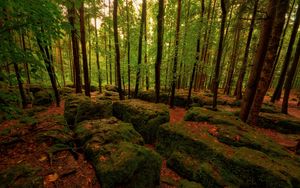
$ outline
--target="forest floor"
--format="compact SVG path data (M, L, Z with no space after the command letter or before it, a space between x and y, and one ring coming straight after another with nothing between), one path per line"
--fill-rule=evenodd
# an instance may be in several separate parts
M0 172L12 173L8 171L11 169L14 171L10 181L14 181L16 185L24 185L30 181L42 181L45 188L60 187L100 187L96 177L95 172L92 166L85 158L80 148L76 148L76 146L70 146L70 148L57 144L57 140L67 138L60 138L59 133L65 131L65 127L60 123L63 121L64 105L64 101L62 101L59 108L54 105L48 107L27 109L25 114L31 114L31 116L27 116L18 120L11 120L3 122L0 126ZM294 147L297 143L296 139L271 129L257 128L256 129L279 144L285 147ZM179 182L182 178L175 172L168 168L164 158L161 171L161 188L175 187L169 182ZM170 123L172 124L183 120L187 110L183 108L177 107L170 110ZM188 128L192 131L199 128L208 129L213 135L214 126L206 122L188 122ZM295 101L290 101L289 108L289 114L300 119L300 109ZM234 111L238 109L227 106L220 106L223 110L230 111ZM155 149L154 145L146 145L148 148ZM275 104L280 107L281 100ZM10 168L18 165L18 169Z

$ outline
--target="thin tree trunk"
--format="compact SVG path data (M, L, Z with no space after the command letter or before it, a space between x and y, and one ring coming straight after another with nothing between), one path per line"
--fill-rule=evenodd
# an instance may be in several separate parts
M252 17L249 29L247 41L245 49L245 53L244 54L242 66L241 66L237 82L236 87L236 98L237 100L241 100L242 98L242 94L243 82L246 72L248 62L248 58L250 47L251 42L252 38L252 34L254 29L256 16L257 12L257 9L259 0L255 0L255 3L253 9Z
M102 85L101 74L100 69L99 54L98 36L97 26L96 28L95 26L95 35L96 51L95 49L96 57L97 72L98 84L99 92L102 93ZM95 16L94 23L96 27L97 24L97 20Z
M218 91L219 79L220 65L222 56L223 46L224 31L225 29L226 16L227 12L226 11L226 7L225 0L221 0L222 18L221 24L220 35L218 51L217 59L215 69L214 81L213 88L213 104L212 106L213 110L217 110L217 99Z
M111 36L110 31L111 33L111 26L109 22L108 24L109 28L108 35L108 39L109 55L109 62L110 78L110 85L112 85L112 62L111 58L112 60L111 55ZM111 13L110 13L111 11L111 7L110 9L111 5L111 1L109 0L109 13L108 17L110 18Z
M179 39L180 29L181 11L181 0L178 0L177 15L176 33L175 36L175 45L174 60L172 74L171 94L170 101L170 107L173 108L174 106L175 90L176 86L177 70L178 52L179 48Z
M271 99L271 102L275 102L275 100L279 100L281 96L282 89L286 75L289 66L291 55L292 55L293 47L297 33L299 27L300 21L300 5L298 5L297 14L296 12L296 17L293 28L289 43L289 44L285 58L284 62L283 63L281 73L275 90L273 95Z
M118 22L117 18L118 4L118 0L114 0L113 6L114 4L113 15L113 21L114 37L115 43L116 59L117 73L118 89L120 100L124 100L124 98L122 90L121 76L120 73L121 73L120 68L120 51L119 47L118 32Z
M280 42L279 49L278 49L275 61L274 66L272 70L272 78L273 78L276 67L278 63L278 62L281 52L283 45L284 40L285 38L286 32L289 27L289 26L291 15L293 11L295 3L296 0L293 0L292 6L291 7L291 11L290 9L289 13L285 26ZM271 87L271 84L270 85Z
M160 94L160 69L162 60L163 48L164 29L164 0L159 0L159 7L157 19L157 53L155 67L155 89L156 98L155 100L157 104L159 102Z
M260 37L258 47L253 62L253 66L251 71L250 74L247 86L243 100L240 113L240 117L242 121L246 122L249 115L250 110L255 94L260 77L264 62L269 42L271 37L272 27L274 21L276 10L276 6L274 6L273 1L274 0L269 0L267 10L267 16L264 20L262 24L262 30L260 34Z
M31 82L30 77L29 66L27 62L25 62L24 65L24 67L27 79L27 84L31 85L30 84ZM21 34L22 47L25 52L27 51L26 46L25 40L24 33Z
M131 88L130 84L131 80L130 77L131 79L130 60L130 30L129 13L129 9L128 0L126 0L126 13L127 23L126 21L127 27L127 66L128 82L128 97L129 99L131 95L130 91L131 93Z
M66 85L65 77L64 73L65 75L64 70L64 66L62 54L62 50L60 40L58 40L58 46L59 56L60 62L61 68L60 66L61 70L61 71L63 82L64 88Z
M292 88L293 82L296 72L299 61L300 53L300 39L298 39L297 47L296 50L294 59L289 71L287 75L287 77L285 83L285 90L283 99L281 112L287 114L288 114L288 101L290 92Z
M144 27L146 15L146 0L143 0L142 7L142 13L140 27L139 43L138 50L138 64L137 69L136 80L135 91L134 96L137 97L139 88L140 76L141 71L142 55L142 43Z
M148 51L147 53L147 12L148 11L146 11L145 12L145 21L144 25L145 31L144 31L145 47L144 58L144 62L146 70L146 89L148 92L149 88L149 71L147 55ZM146 9L147 10L147 5L146 4Z

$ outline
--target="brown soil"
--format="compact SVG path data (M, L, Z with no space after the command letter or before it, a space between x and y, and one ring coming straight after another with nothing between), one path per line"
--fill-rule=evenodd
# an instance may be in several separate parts
M51 159L47 152L53 144L51 140L41 141L38 137L38 135L46 131L58 129L62 128L62 126L57 124L52 115L63 115L64 104L62 101L60 107L50 106L46 111L38 112L35 116L38 122L36 126L29 126L23 125L11 130L9 134L5 136L0 136L1 152L0 153L0 171L7 169L12 166L22 163L30 164L31 166L40 168L39 175L44 178L44 187L48 188L57 187L100 187L95 175L92 165L85 160L82 153L77 153L76 157L70 152L66 150L55 153ZM0 127L0 131L18 124L17 120L3 122ZM17 138L17 141L6 144L1 144L4 141L12 140L13 138Z

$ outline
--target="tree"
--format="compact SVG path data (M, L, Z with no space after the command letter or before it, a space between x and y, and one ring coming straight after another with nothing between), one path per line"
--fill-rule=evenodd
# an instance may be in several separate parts
M73 57L73 62L75 82L75 92L77 93L81 93L81 79L80 72L79 53L79 48L77 36L78 36L76 26L75 28L76 13L75 4L73 0L69 3L71 3L70 7L68 7L68 17L71 27L71 37L72 41Z
M86 43L85 30L84 13L84 0L81 3L80 10L79 8L80 16L80 30L81 38L80 36L81 41L82 57L83 66L84 80L85 95L90 97L90 85L88 69L87 55L86 50Z
M300 53L300 39L298 39L297 47L295 52L295 56L293 62L287 75L287 77L285 83L285 90L283 99L281 112L287 114L288 112L288 102L289 96L293 83L294 78L296 73L297 67L299 63Z
M221 24L220 34L219 45L217 59L215 69L214 79L213 92L213 105L212 107L215 111L217 107L217 96L218 92L219 78L220 65L222 56L223 46L224 31L225 27L226 17L227 12L226 11L226 7L225 0L221 0L222 17Z
M268 89L271 82L272 76L272 71L274 64L278 48L279 47L280 37L282 33L284 24L285 22L285 16L288 9L289 4L289 0L279 0L279 2L277 2L277 6L275 3L276 9L276 14L272 28L272 32L268 47L266 56L264 62L261 75L252 104L247 121L248 124L253 125L257 125L258 119L258 117L263 101Z
M242 65L240 69L238 78L236 86L236 92L235 90L237 100L241 100L242 98L242 94L243 82L246 72L248 62L248 58L250 46L252 38L252 34L254 29L255 22L257 11L258 4L259 0L255 0L255 4L254 4L252 16L250 25L248 35L246 44L245 49Z
M120 52L118 35L118 22L117 18L118 6L118 0L114 0L113 6L114 4L113 15L113 23L114 35L115 45L116 59L116 63L117 77L118 89L120 100L124 100L124 98L122 90L121 76L120 65Z
M178 0L177 15L176 33L175 36L175 46L174 59L172 73L171 93L170 100L170 107L173 108L174 106L175 90L176 86L177 72L177 63L178 59L179 41L180 27L181 11L181 0Z
M160 69L162 60L163 48L164 27L164 0L159 0L159 7L157 19L157 53L155 67L155 89L156 98L155 100L157 104L159 102L160 88Z
M280 76L276 87L271 99L271 102L275 102L275 100L279 100L281 96L282 89L286 75L288 68L291 56L293 50L293 46L295 41L295 37L296 37L300 22L300 7L298 4L297 14L296 12L296 17L293 28L289 43L289 44L285 58L285 59L283 63Z
M140 77L141 69L142 57L143 35L144 27L146 16L146 0L143 0L142 5L142 12L140 26L139 42L138 51L138 65L137 69L136 80L135 91L134 96L137 97L139 88Z
M272 30L272 26L274 21L276 10L276 6L274 6L274 4L273 0L269 0L268 3L266 17L262 23L262 29L260 33L259 41L256 53L254 58L252 67L248 81L247 87L243 99L240 113L240 117L242 121L246 122L248 118L249 113L255 94L260 77L264 62L267 51L268 46Z
M128 81L128 97L130 97L130 89L131 91L130 84L131 80L130 77L131 79L130 75L131 73L130 66L130 49L131 51L130 42L130 28L129 13L129 9L128 0L126 0L126 19L127 23L126 21L127 31L127 65Z

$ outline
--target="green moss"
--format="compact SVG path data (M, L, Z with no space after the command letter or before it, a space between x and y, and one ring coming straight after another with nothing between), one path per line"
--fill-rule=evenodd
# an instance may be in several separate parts
M185 179L184 179L182 180L181 180L178 187L181 188L205 188L200 184L195 182L189 181Z
M191 131L184 126L184 122L176 124L165 124L160 127L159 132L157 150L165 156L170 157L169 165L178 173L182 175L187 174L187 179L199 182L206 186L203 181L203 177L206 177L205 180L210 179L203 175L204 174L210 174L211 177L222 186L225 185L233 185L239 187L291 187L297 184L300 179L299 167L300 163L294 160L294 156L286 156L268 155L260 151L244 147L239 147L229 146L218 141L217 138L204 131L199 132ZM212 176L211 169L215 169L220 174ZM266 142L259 143L264 145ZM221 182L219 177L222 177ZM282 161L286 163L283 165Z
M22 163L11 167L7 169L0 172L0 180L1 184L0 187L13 187L24 188L31 187L36 188L43 187L43 179L42 177L38 175L39 170L41 169L31 167L30 165Z
M261 113L259 119L258 127L259 126L266 128L277 130L279 132L287 134L296 134L300 133L300 120L295 118L294 117L279 113L276 114L272 113Z
M234 125L240 125L245 124L242 122L230 112L220 111L213 111L205 108L199 107L191 107L187 112L184 118L187 121L206 122L207 122L215 124Z
M118 92L118 90L117 86L111 85L105 85L105 90L109 91Z
M96 142L101 145L108 143L118 143L122 141L125 141L137 144L143 144L143 140L139 133L135 131L132 125L132 124L122 122L117 120L116 118L112 117L112 118L97 120L90 120L84 121L78 124L74 130L77 137L81 144L85 144L89 145Z
M109 144L105 145L99 149L98 157L93 161L95 166L96 174L100 181L101 187L106 188L122 186L123 187L141 188L146 187L150 187L149 188L158 186L160 181L160 176L161 160L160 156L153 151L144 147L137 145L125 142L121 142L120 144Z
M75 95L71 95L66 99L65 103L64 116L68 124L69 125L73 125L82 121L87 120L97 119L104 118L112 116L112 101L110 100L98 100L93 101L89 98L81 95L77 95L73 94Z
M50 93L46 90L42 90L40 91L39 91L33 94L34 98L33 103L33 105L44 106L48 106L52 104L53 100L53 99Z
M21 123L32 126L35 126L38 122L36 118L28 116L24 116L18 121Z
M133 124L135 129L142 135L146 143L153 143L157 137L158 127L162 124L169 121L169 115L168 106L161 104L155 104L146 102L139 100L134 99L132 100L118 101L113 104L113 114L118 118L126 122L129 122Z

